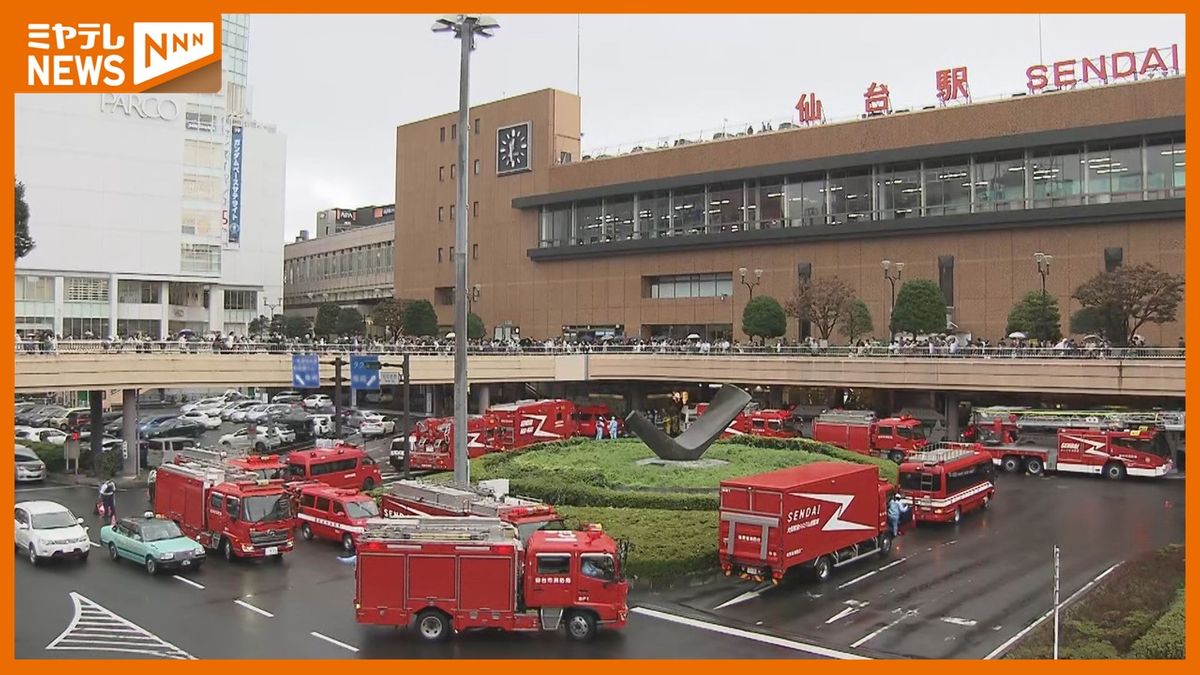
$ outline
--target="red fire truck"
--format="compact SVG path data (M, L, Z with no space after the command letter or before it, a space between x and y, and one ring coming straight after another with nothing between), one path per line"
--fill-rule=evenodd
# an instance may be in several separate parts
M792 415L790 410L774 409L758 409L760 410L743 411L730 423L722 434L722 439L728 439L743 435L750 435L774 438L797 438L799 434L792 425ZM696 405L695 412L697 416L702 415L706 410L709 403L700 403Z
M887 555L893 545L887 522L887 502L893 486L879 478L877 467L845 462L817 462L746 477L723 480L720 484L719 560L724 573L761 582L766 578L778 583L789 570L800 566L811 570L819 581L826 581L831 575L832 569L875 554Z
M296 524L290 508L290 500L282 480L264 480L222 462L186 460L162 464L157 471L154 505L154 514L174 520L183 532L209 549L218 550L228 560L243 557L269 557L281 562L283 554L293 550L292 532Z
M898 489L902 499L912 506L914 522L929 521L959 523L963 514L979 508L987 508L994 496L995 489L994 480L995 469L990 453L957 444L946 444L911 455L900 465Z
M454 469L453 446L454 438L453 417L421 419L415 426L413 433L413 445L410 455L410 468L418 470L450 470ZM498 438L498 424L492 415L473 415L468 418L468 436L467 443L468 457L472 459L500 449Z
M1033 475L1040 475L1044 470L1101 475L1110 480L1120 480L1127 476L1146 477L1160 477L1172 471L1173 465L1165 440L1155 429L1140 428L1128 430L1093 429L1060 429L1057 434L1057 445L1050 447L1019 445L978 445L990 454L995 464L1000 466L1007 472L1025 471Z
M544 400L524 400L513 403L493 405L488 409L488 413L495 417L498 428L498 441L501 450L510 450L522 448L533 444L566 439L576 435L576 426L573 417L576 408L571 401L559 399L548 399Z
M179 449L170 460L173 463L181 463L189 461L195 461L221 463L228 467L238 469L244 472L254 474L258 479L274 480L286 478L287 464L279 455L248 455L232 456L225 452L196 447Z
M301 535L308 541L318 538L340 542L345 551L350 552L355 549L358 535L362 532L368 519L377 517L381 514L373 498L354 489L335 488L316 481L294 486L297 494L297 518L300 522Z
M289 480L295 481L316 480L334 487L369 490L382 482L382 475L377 463L364 451L356 446L339 444L332 447L321 447L290 453L287 458Z
M609 437L607 423L615 415L607 404L600 403L598 404L576 404L573 416L575 424L575 435L587 438L594 438L596 431L596 420L602 417L605 421L604 436ZM618 417L618 434L624 434L625 430L624 420Z
M418 517L369 520L359 539L355 599L356 619L358 623L414 628L427 641L440 641L453 633L477 628L527 632L564 629L574 640L592 639L598 627L622 628L628 617L627 586L616 542L597 527L582 531L539 531L522 543L514 526L492 518Z
M928 443L920 420L909 416L893 417L879 419L871 411L834 411L818 416L812 422L812 439L859 453L886 457L899 464L905 457L924 448Z
M450 486L402 480L392 484L388 493L382 496L381 506L384 516L475 516L497 518L516 527L521 540L526 541L533 532L544 529L553 530L565 529L562 519L552 506L531 500L508 496L499 498L481 490L471 490Z

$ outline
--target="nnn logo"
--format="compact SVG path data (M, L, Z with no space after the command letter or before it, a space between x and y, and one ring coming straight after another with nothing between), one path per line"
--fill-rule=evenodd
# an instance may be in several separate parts
M215 44L214 26L212 22L135 22L133 28L134 38L133 42L134 52L133 84L139 85L214 54Z

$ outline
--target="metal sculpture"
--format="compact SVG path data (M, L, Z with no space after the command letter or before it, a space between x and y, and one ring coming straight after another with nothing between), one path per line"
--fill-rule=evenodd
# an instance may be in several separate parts
M627 427L636 435L661 459L675 461L687 461L699 459L752 399L751 395L738 387L726 384L722 386L703 414L697 417L685 432L673 439L637 411L631 412L626 419Z

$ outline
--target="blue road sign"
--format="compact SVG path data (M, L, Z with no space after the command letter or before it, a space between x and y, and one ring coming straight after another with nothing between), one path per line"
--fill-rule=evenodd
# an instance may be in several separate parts
M320 373L318 357L316 354L293 354L292 377L293 387L299 389L314 389L320 387Z
M380 363L377 355L350 355L351 381L351 388L357 390L380 390Z

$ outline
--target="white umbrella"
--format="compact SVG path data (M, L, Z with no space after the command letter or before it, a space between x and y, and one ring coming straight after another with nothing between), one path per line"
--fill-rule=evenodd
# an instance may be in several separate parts
M1008 335L1008 338L1015 339L1025 339L1028 337L1025 333L1018 331L1014 331Z
M450 332L445 335L445 338L449 339L453 339L455 338L455 334L454 332Z
M686 339L691 340L697 340L701 339L699 335L695 333L692 333L688 335Z

